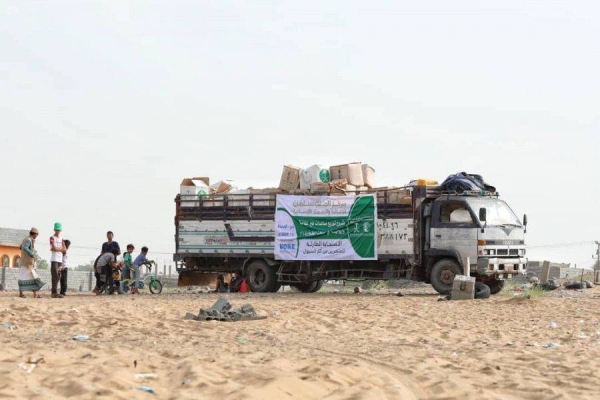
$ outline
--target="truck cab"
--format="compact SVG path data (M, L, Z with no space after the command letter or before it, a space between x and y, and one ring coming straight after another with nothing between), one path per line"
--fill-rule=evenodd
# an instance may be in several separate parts
M438 292L447 293L451 292L454 275L467 274L488 285L492 294L498 293L502 288L505 280L525 271L527 262L524 237L526 229L526 215L522 223L505 202L494 195L483 195L456 194L452 195L441 195L423 205L424 225L424 236L422 253L427 275L431 283Z

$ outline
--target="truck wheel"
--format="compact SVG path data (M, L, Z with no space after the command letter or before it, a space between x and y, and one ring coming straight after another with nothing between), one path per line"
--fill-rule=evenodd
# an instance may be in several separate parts
M274 286L272 287L271 292L275 293L279 291L282 285L280 282L276 282Z
M488 299L490 296L490 288L489 286L485 284L480 282L476 282L475 285L475 291L474 298L477 299Z
M249 287L252 292L269 292L273 289L275 284L277 284L277 278L275 269L269 267L264 261L256 260L250 263L246 270L246 279Z
M454 279L455 276L462 273L461 269L457 262L451 259L443 259L436 262L432 269L430 278L433 288L439 293L443 295L447 295L451 293Z
M490 293L493 295L498 294L503 289L505 281L503 280L493 280L486 283L489 287L490 289Z
M313 282L309 283L302 283L291 285L291 286L304 293L312 293L316 292L322 288L323 284L323 280Z
M316 281L312 287L309 292L312 293L318 292L322 287L324 283L324 280L318 280L320 281Z

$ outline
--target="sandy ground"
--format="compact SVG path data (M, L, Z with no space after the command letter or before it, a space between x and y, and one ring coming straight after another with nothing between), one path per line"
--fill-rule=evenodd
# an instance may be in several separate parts
M151 399L221 398L234 399L455 399L591 399L600 397L600 288L579 292L557 292L537 300L514 297L512 292L477 301L441 301L430 289L402 290L404 297L393 296L385 290L374 294L326 293L230 294L226 296L235 308L250 302L267 320L234 322L202 322L183 320L185 313L209 307L219 298L216 294L177 293L157 295L99 297L76 293L61 299L41 298L18 299L14 292L0 294L0 340L0 397L16 398ZM89 335L88 341L77 341L70 338L79 334ZM156 374L155 378L139 378L135 374ZM156 393L152 394L141 390L145 385Z

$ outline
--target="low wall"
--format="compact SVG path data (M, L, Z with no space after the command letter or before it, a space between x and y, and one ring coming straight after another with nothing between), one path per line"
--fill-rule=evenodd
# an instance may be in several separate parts
M589 269L571 268L570 264L549 262L549 266L548 279L571 279L575 280L583 274L590 274L593 272ZM522 276L517 279L520 281L527 281L532 277L542 278L543 262L541 261L529 261L526 272L526 277Z
M67 282L68 291L91 291L95 282L94 274L90 271L77 271L69 270ZM5 290L18 290L18 268L2 267L0 270L0 283ZM51 290L51 275L50 270L36 270L41 280L47 284L41 290Z
M93 272L89 271L79 271L69 270L67 286L69 291L81 291L85 292L90 291L94 288L95 282L95 278ZM18 268L4 267L0 267L0 281L1 287L5 290L18 290ZM163 271L159 271L158 279L160 279L164 287L177 287L178 274L174 273L170 275L162 275ZM47 284L41 289L51 291L51 275L50 270L36 270L41 280ZM143 279L146 274L141 274Z

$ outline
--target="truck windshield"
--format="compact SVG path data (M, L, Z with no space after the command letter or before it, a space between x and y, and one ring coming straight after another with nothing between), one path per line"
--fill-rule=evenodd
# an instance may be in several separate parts
M522 226L519 220L509 206L504 201L497 199L469 199L468 202L475 214L478 216L480 208L486 208L486 213L487 225L507 225Z

